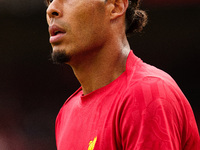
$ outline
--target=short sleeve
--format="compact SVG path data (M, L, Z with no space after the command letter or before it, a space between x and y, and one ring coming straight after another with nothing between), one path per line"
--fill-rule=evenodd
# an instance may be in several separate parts
M165 84L162 80L156 79L150 79L151 81L150 83L149 80L135 86L134 87L132 95L127 96L126 104L124 104L123 113L121 119L120 126L122 142L122 146L124 150L180 150L184 149L191 150L189 149L198 150L198 143L199 139L197 126L195 127L196 123L190 106L184 106L190 104L184 103L185 99L181 100L182 97L177 92L173 92L169 86ZM191 112L192 119L188 119L187 111ZM192 128L188 122L193 122L194 126L194 130L190 128ZM188 139L192 137L193 135L192 139Z

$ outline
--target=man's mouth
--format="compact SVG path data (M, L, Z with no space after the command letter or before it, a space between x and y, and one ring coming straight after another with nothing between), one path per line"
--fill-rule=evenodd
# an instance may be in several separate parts
M64 33L60 31L55 31L54 34L54 36L60 33Z
M51 25L53 26L49 26L50 39L50 43L56 43L60 41L61 41L62 37L65 35L66 31L63 29L55 25Z

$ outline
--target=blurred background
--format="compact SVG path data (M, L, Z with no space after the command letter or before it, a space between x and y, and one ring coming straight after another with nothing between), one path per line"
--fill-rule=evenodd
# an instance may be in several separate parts
M51 48L48 41L49 37L45 16L46 7L43 0L0 0L0 150L56 150L54 134L54 124L57 113L67 98L80 86L69 66L56 65L51 62L50 58ZM159 68L169 73L176 81L188 99L192 107L199 127L200 127L200 106L199 102L200 92L199 68L200 62L200 0L143 0L143 4L142 9L147 11L149 18L149 23L142 33L136 34L129 39L131 46L135 54L146 62Z

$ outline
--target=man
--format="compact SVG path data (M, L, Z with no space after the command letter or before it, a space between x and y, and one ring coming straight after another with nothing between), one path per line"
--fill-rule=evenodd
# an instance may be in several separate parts
M139 10L139 6L140 0L52 0L47 0L48 4L47 15L47 21L49 26L50 40L53 49L52 58L56 63L63 63L71 66L81 86L65 103L58 114L56 121L56 142L58 150L134 150L178 150L182 149L187 150L198 150L199 138L199 134L193 113L189 103L173 79L166 73L154 67L144 63L131 51L127 40L127 36L134 32L141 31L146 24L147 17L144 11Z

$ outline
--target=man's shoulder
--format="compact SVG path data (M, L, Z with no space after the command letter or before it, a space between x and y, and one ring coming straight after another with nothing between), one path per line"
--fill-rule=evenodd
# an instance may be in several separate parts
M167 73L162 70L148 64L141 62L135 70L131 72L131 70L129 73L127 87L125 93L126 96L131 97L138 99L142 99L145 101L151 101L157 99L175 99L176 95L176 94L181 95L183 95L179 87L172 77Z
M148 85L152 87L153 87L157 84L165 84L170 86L174 86L177 87L177 85L173 78L167 73L164 71L155 67L155 66L150 65L143 62L140 62L140 63L137 68L133 71L130 71L130 73L128 73L133 75L129 75L129 86L133 88L136 86L143 85Z
M170 75L164 71L152 65L148 64L144 62L139 58L136 56L135 56L133 52L130 52L130 54L127 61L126 71L127 73L127 81L132 84L146 82L144 83L150 82L151 84L151 80L155 81L156 80L161 80L167 83L172 84L176 84L176 83Z

